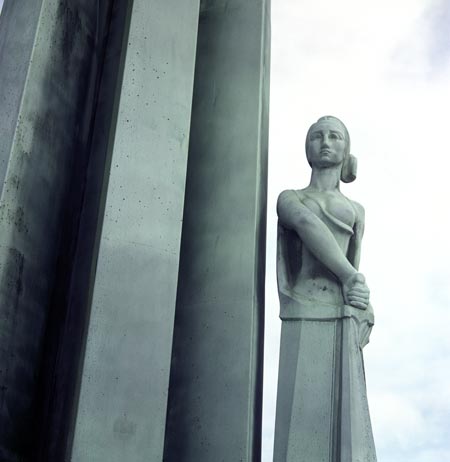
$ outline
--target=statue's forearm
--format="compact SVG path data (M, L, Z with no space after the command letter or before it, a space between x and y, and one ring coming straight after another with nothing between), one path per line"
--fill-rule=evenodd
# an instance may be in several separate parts
M310 209L300 202L297 196L291 191L285 191L279 196L277 207L277 212L281 223L288 228L294 230L299 236L302 242L313 255L341 281L341 283L345 283L351 276L357 272L349 261L337 242L334 236L327 226Z
M314 256L332 272L334 273L341 282L345 282L350 276L356 273L356 269L352 266L339 246L331 232L325 224L309 210L305 208L306 209L293 220L292 227L297 233L301 239L303 243Z

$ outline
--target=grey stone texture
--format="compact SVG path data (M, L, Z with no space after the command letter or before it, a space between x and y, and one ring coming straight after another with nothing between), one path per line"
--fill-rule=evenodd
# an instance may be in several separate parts
M0 210L0 375L0 459L9 462L33 458L37 432L34 420L39 413L39 380L46 340L46 332L56 284L58 262L73 174L85 149L87 128L90 124L93 102L91 91L93 64L96 58L97 5L89 1L26 0L22 1L6 0L0 19L0 98L2 109L0 116L0 173L1 187Z
M71 458L74 462L162 460L176 295L192 96L199 6L198 2L133 0L123 78L119 94L117 125L110 138L111 161L96 269L91 288L92 297L90 318Z
M7 462L199 461L256 461L260 460L269 67L269 0L186 0L6 0L0 19L0 264L0 460Z
M177 305L164 460L169 462L260 461L265 253L269 65L269 2L262 0L226 0L201 2L192 121L178 286Z
M361 205L345 197L339 190L340 180L350 182L356 178L356 160L350 153L350 138L344 123L328 115L311 126L306 139L306 154L312 169L310 185L302 190L287 190L280 194L277 206L279 220L278 229L277 269L282 325L274 450L274 462L309 462L313 461L348 462L376 462L376 456L367 400L362 349L367 344L374 321L373 310L369 302L370 293L363 275L358 272L364 223L364 210Z
M40 412L39 420L47 424L39 427L38 442L32 462L42 462L64 460L70 452L79 383L79 374L82 367L84 346L89 315L91 281L95 271L98 251L99 229L104 211L105 196L104 192L110 170L109 137L117 122L118 105L127 44L130 10L127 1L108 1L100 4L97 36L99 41L92 74L96 77L89 91L93 94L94 108L91 115L83 116L92 121L86 130L87 146L86 153L78 152L76 156L77 164L72 175L70 195L66 202L66 217L56 273L55 289L46 334L46 346L41 374Z

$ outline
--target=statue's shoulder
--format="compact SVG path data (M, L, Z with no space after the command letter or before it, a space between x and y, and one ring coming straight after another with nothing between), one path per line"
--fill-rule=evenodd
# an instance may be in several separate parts
M304 190L297 190L289 189L281 192L278 197L278 202L292 201L293 200L298 201L302 201L306 196L304 192Z
M286 223L290 222L292 217L292 213L298 211L302 201L301 197L296 190L284 190L279 194L277 204L277 213L282 222Z
M364 208L359 202L352 200L349 199L356 213L357 220L361 222L364 222L365 216L365 210Z
M295 190L291 189L289 190L285 190L280 193L278 197L277 206L277 210L296 209L302 204L306 196L303 194L303 190Z
M294 198L295 200L295 191L293 190L284 190L279 194L277 202L277 208L283 207L290 203Z
M286 189L288 190L284 190L279 194L278 199L279 200L288 199L294 196L295 195L295 191L291 189Z

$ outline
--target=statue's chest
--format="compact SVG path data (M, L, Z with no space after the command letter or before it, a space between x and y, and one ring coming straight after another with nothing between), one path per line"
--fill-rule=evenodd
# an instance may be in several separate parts
M355 210L348 200L341 196L331 195L320 195L318 194L313 196L309 194L303 201L303 203L320 218L325 219L325 221L330 220L336 224L341 223L352 229L354 225L356 217Z

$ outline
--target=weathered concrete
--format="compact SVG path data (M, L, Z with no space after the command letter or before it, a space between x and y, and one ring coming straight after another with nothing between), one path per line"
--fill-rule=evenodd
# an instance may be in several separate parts
M162 460L178 269L193 83L198 17L198 1L179 2L175 0L134 0L116 128L111 135L111 166L95 276L92 282L91 312L71 460L75 462L106 461L112 462Z
M98 51L96 42L98 5L90 0L25 0L20 2L6 0L1 17L0 46L0 96L2 107L0 118L0 178L3 182L0 203L0 388L0 457L1 461L34 460L33 441L37 431L32 421L36 412L38 380L49 310L55 287L56 268L71 181L79 158L83 157L86 140L85 122L89 126L93 99L91 90L93 66Z
M92 71L94 82L90 90L94 97L94 106L87 108L85 117L87 145L86 154L80 153L76 156L72 177L69 196L66 202L66 217L63 228L63 236L57 265L55 286L46 334L46 345L43 363L38 421L43 422L37 436L38 443L34 452L35 462L62 461L70 454L82 357L89 313L90 294L89 289L95 269L98 250L98 237L104 206L104 187L110 169L108 151L109 137L116 124L119 98L115 95L120 89L128 38L127 29L129 25L129 2L124 0L107 0L100 2L98 26L98 50Z
M164 460L169 462L260 461L265 243L269 41L269 3L263 0L202 1L199 29L192 122L184 217L174 342Z
M27 72L30 62L30 58L33 47L42 4L42 0L30 0L22 2L11 0L6 0L0 16L0 58L1 62L0 83L0 104L2 109L0 117L0 190L2 189L8 164L19 112L20 104L27 76Z

